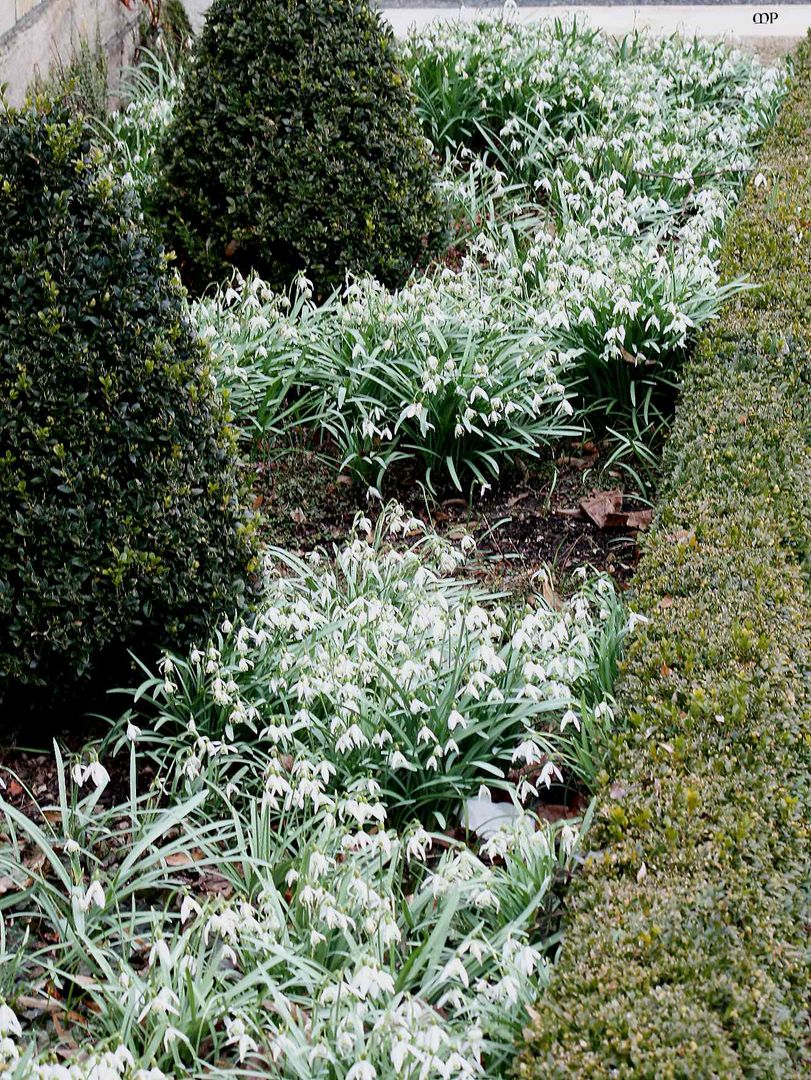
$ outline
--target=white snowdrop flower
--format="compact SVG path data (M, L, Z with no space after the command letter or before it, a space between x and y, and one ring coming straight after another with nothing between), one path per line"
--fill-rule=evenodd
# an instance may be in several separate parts
M517 980L511 975L505 975L494 988L494 996L497 1001L512 1006L518 1004L520 993L520 986Z
M424 862L427 851L431 849L432 843L431 836L420 827L408 840L406 844L406 854L408 861L416 860L422 862Z
M353 1065L346 1075L346 1080L377 1080L378 1075L374 1066L368 1060L362 1060Z
M449 730L454 731L457 727L461 727L464 729L467 725L467 720L460 712L455 709L450 712L448 719L448 726Z
M225 1023L227 1039L225 1044L237 1046L237 1052L240 1063L244 1062L249 1053L258 1053L258 1045L248 1032L247 1026L244 1017L239 1015L226 1019Z
M348 753L353 749L369 745L369 741L357 724L352 724L342 736L337 741L335 745L338 752L342 754Z
M542 959L539 951L526 944L517 953L514 958L514 962L519 971L527 978L531 977L541 964Z
M22 1038L22 1029L18 1018L13 1010L3 1002L0 1006L0 1035L6 1036L10 1035Z
M574 726L576 731L580 732L581 726L580 719L577 713L573 710L569 709L564 714L561 719L560 729L562 733L570 723Z
M190 1049L192 1049L191 1043L188 1037L178 1029L171 1025L168 1025L164 1034L162 1042L165 1051L169 1051L172 1045L177 1042L182 1042Z
M570 825L565 824L561 830L560 837L561 846L567 855L571 855L577 843L578 835L576 831Z
M142 729L133 723L129 722L126 729L126 736L129 741L133 743L138 740L142 733Z
M80 894L77 899L78 906L83 912L88 912L93 905L103 910L106 905L106 897L102 885L98 880L94 880L86 890L80 890Z
M109 774L105 767L98 761L93 761L88 767L87 771L96 788L101 788L107 785L110 780Z
M512 762L524 761L526 764L531 765L541 761L544 755L536 743L530 740L525 740L517 747L512 756Z
M412 771L416 767L399 751L393 751L388 758L388 766L392 771L396 771L400 769L406 769Z
M482 888L475 893L474 900L475 907L486 908L492 908L498 911L500 907L500 902L493 892L487 888Z
M83 786L89 773L89 769L80 763L72 765L71 772L71 776L74 781L79 787Z
M402 1073L406 1062L412 1054L412 1044L409 1039L397 1039L392 1045L390 1053L390 1057L392 1065L396 1074Z
M556 765L550 761L545 764L538 779L538 784L545 784L549 789L553 779L559 782L563 782L563 778L562 774Z
M202 909L199 903L190 895L185 895L181 904L180 915L181 923L185 924L188 921L193 917L198 917L202 915Z
M164 971L170 971L172 966L172 959L171 952L167 943L163 938L158 938L154 942L150 950L149 958L148 962L150 967L154 965L156 960Z
M298 893L298 899L300 903L309 908L314 907L318 900L318 895L313 887L309 885L305 885Z
M440 976L441 981L457 981L461 982L463 986L468 987L470 983L469 975L463 963L455 956L445 965Z
M394 980L390 974L373 965L365 964L353 975L349 983L349 989L353 995L362 1000L379 998L382 994L394 994Z
M632 611L629 616L628 623L629 630L632 631L639 625L644 625L650 622L649 618L638 613Z

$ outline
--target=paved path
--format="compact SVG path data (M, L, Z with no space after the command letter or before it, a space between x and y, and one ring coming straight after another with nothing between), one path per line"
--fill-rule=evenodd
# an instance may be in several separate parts
M516 17L522 20L565 15L573 11L586 18L591 24L614 34L623 34L637 28L648 28L654 32L667 34L677 31L690 35L724 38L733 43L775 55L788 51L811 26L811 3L774 3L770 0L764 0L751 4L725 4L710 0L688 6L677 3L651 4L638 0L615 3L610 4L576 3L564 6L554 5L522 4ZM431 6L414 4L413 0L391 0L380 5L399 36L415 25L423 25L438 18L473 18L483 10L490 14L497 14L502 5L460 8L453 0L431 0ZM184 0L196 30L200 27L210 0ZM778 16L771 24L755 23L753 17L760 12L773 12Z

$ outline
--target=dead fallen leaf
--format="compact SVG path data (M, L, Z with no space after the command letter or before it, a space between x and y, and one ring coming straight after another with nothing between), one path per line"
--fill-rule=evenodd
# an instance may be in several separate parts
M167 866L174 867L180 867L193 865L194 863L202 860L206 857L204 852L198 848L190 851L181 851L172 853L164 857L164 861Z
M662 597L657 606L661 609L667 609L673 606L674 601L672 596L666 595Z
M17 880L8 875L2 875L0 878L0 896L4 895L9 892L22 890L28 888L32 883L33 878L27 877L21 880Z
M580 509L600 528L606 527L610 517L621 513L623 500L623 492L617 488L609 491L599 491L586 498L580 500Z
M199 886L201 890L209 895L216 895L228 900L233 892L233 887L231 883L224 875L212 870L200 873L199 880Z
M647 510L631 511L627 513L625 523L627 527L637 529L645 529L650 526L652 519L652 510Z
M61 1001L49 996L39 996L19 995L15 1000L15 1006L17 1006L19 1011L34 1012L37 1016L47 1012L52 1014L65 1011L65 1006Z
M544 600L549 607L554 610L561 610L563 603L560 597L555 591L551 583L545 574L542 579L541 592Z
M290 516L293 521L297 524L303 524L307 521L304 511L299 507L298 507L291 511Z
M51 1013L51 1019L56 1033L60 1041L74 1050L78 1049L79 1045L67 1031L60 1021L57 1013Z
M623 510L623 492L618 488L605 491L594 491L589 497L580 500L580 510L601 529L619 528L646 529L653 519L651 509L639 510Z

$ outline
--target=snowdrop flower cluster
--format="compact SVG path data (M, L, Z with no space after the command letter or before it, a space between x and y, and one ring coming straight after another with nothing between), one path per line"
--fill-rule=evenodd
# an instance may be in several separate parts
M192 305L192 316L202 337L211 343L219 383L228 391L235 416L249 432L257 428L266 434L293 417L328 431L341 452L341 464L365 480L378 483L388 466L405 456L422 459L429 484L432 471L441 473L459 486L461 473L483 481L518 450L533 454L539 446L577 431L568 418L573 412L565 382L576 350L566 350L548 332L537 311L483 271L476 258L466 257L459 272L446 268L413 279L406 287L394 294L372 278L350 279L343 293L317 305L307 295L307 279L300 279L291 297L273 296L261 280L236 278L232 285Z
M0 1076L15 1080L74 1080L173 1080L158 1068L139 1068L130 1050L122 1045L111 1051L88 1054L81 1059L65 1064L32 1061L28 1055L23 1057L23 1031L18 1017L8 1005L0 1003Z
M633 411L651 386L667 398L691 336L739 284L719 286L717 260L720 237L756 150L759 131L772 117L785 87L785 72L718 45L635 36L618 45L575 22L521 24L485 18L473 23L440 22L412 36L403 48L427 133L448 157L441 183L460 231L460 246L448 265L416 276L396 294L370 279L348 280L345 290L316 305L304 279L289 297L273 297L261 281L240 281L192 307L193 318L212 347L218 378L231 393L235 413L246 428L271 433L291 421L315 427L337 447L342 465L379 487L386 469L405 458L421 461L429 488L440 473L457 485L490 483L502 462L579 430L574 408L598 401L613 411Z
M260 869L253 901L235 897L192 912L186 924L186 951L214 971L225 960L234 978L264 969L263 993L274 1003L259 1027L248 1011L225 1019L228 1041L242 1061L251 1054L274 1063L274 1076L349 1076L361 1061L372 1076L468 1077L490 1075L509 1047L509 1037L501 1044L506 1003L513 1012L532 1002L549 975L546 963L530 939L531 920L523 913L541 904L560 860L551 835L527 815L521 843L508 832L504 834L505 865L491 866L454 844L432 871L405 854L406 843L394 833L344 832L326 817L313 818L307 838L280 884ZM439 955L427 968L414 960L431 934ZM183 998L182 980L169 968L157 978L173 981L174 1002ZM443 912L451 908L456 917L443 923ZM441 881L444 909L435 903ZM412 890L405 894L406 864ZM403 975L402 963L413 964ZM195 977L206 976L199 965Z
M760 129L771 121L786 86L785 71L716 44L634 36L615 45L578 21L523 24L483 18L475 23L438 23L410 37L405 53L425 124L435 141L454 154L446 187L454 205L482 207L481 188L502 196L497 215L474 244L495 264L523 282L522 296L542 310L549 332L563 332L562 346L581 350L575 373L588 375L586 397L628 406L633 379L673 381L669 370L682 354L692 331L711 317L731 287L718 287L717 252L725 222L738 197L741 180L752 167ZM532 205L541 225L525 231L525 243L504 241L504 222L526 215ZM437 79L443 81L445 100L458 99L458 119L435 110Z
M57 1064L28 1056L25 1075L51 1080L142 1080L205 1075L214 1059L225 1076L250 1071L288 1078L381 1077L408 1080L497 1080L508 1066L518 1034L549 975L543 930L557 910L556 880L575 866L577 823L548 827L533 812L540 786L557 778L556 751L612 721L611 686L604 681L628 622L607 579L584 583L553 608L538 598L515 605L471 587L462 577L473 542L453 547L395 504L373 521L359 516L354 539L332 553L297 558L280 551L268 552L263 596L252 619L222 618L212 640L162 660L116 725L117 746L130 760L133 786L150 759L158 775L149 790L103 811L84 762L57 762L69 798L50 834L18 820L16 830L44 849L43 870L30 860L33 885L6 908L6 933L17 941L36 912L44 940L59 941L51 960L42 946L30 962L86 990L93 1007L83 1013L97 1052ZM452 828L462 819L462 802L482 786L514 810L484 843L464 843ZM22 1025L13 1011L0 1009L0 1050L10 1068L23 1060ZM0 846L0 875L13 872L20 849ZM29 958L23 951L19 978L27 979Z
M612 585L606 578L584 586L557 611L538 598L528 607L504 604L457 580L467 556L394 505L382 513L375 529L367 518L357 518L358 535L328 562L317 555L303 560L281 552L269 560L264 597L254 617L233 626L229 620L212 642L170 662L174 681L168 693L164 675L150 683L165 723L172 726L186 746L182 764L189 788L197 790L213 766L221 777L238 765L232 743L250 731L267 756L261 779L264 802L279 813L308 806L331 809L341 821L398 823L419 815L428 826L443 825L464 798L485 781L505 784L512 770L525 772L518 795L524 800L537 796L539 783L549 785L555 775L549 749L566 730L597 729L612 710L599 679L600 656L617 648L626 628Z
M134 84L130 89L130 100L111 116L101 133L112 149L112 155L125 179L136 190L143 201L150 202L158 174L157 152L160 141L173 116L175 103L182 88L182 80L165 55L150 55L142 59L143 72L137 69L133 72Z

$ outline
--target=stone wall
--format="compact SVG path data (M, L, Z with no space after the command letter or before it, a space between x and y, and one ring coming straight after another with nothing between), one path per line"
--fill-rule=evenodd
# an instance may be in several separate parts
M19 105L35 72L45 75L56 60L68 63L75 48L84 36L93 46L98 37L108 57L112 88L114 92L120 69L130 62L136 44L138 11L129 11L120 0L0 0L0 83L7 84L6 93L11 105Z

